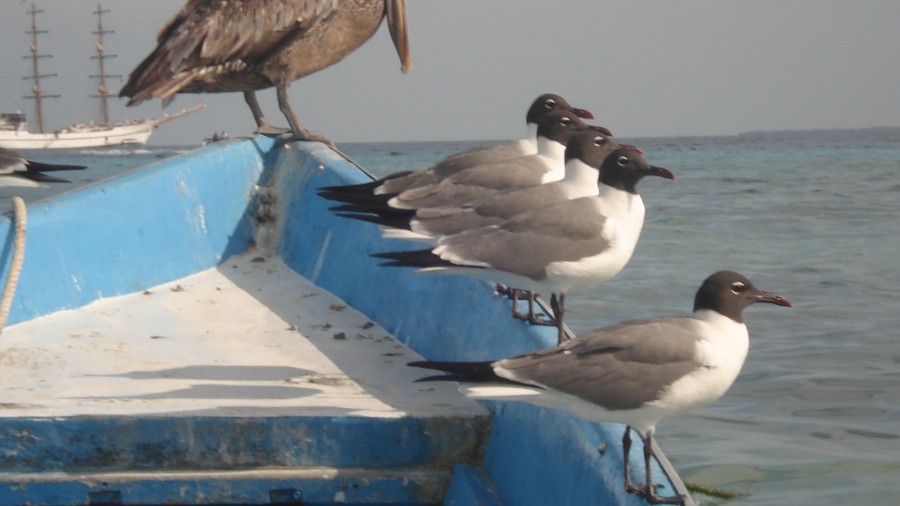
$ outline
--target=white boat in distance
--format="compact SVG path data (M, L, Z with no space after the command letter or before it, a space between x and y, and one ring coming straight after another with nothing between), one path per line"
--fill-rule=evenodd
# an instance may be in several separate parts
M55 75L39 73L39 59L51 56L39 53L37 39L38 33L46 33L37 29L36 14L43 12L32 4L30 13L32 22L31 30L26 32L33 36L30 47L32 64L33 95L25 97L34 100L38 132L29 132L26 115L20 112L0 114L0 147L25 150L38 149L64 149L130 145L142 145L146 143L156 128L161 124L202 109L203 104L155 119L131 119L110 123L108 116L108 99L110 94L106 86L106 77L115 77L105 73L105 60L116 56L106 54L103 39L104 34L113 32L102 28L102 14L109 12L98 6L96 12L98 25L95 33L98 37L96 46L97 54L91 58L98 60L99 72L94 77L98 79L98 94L93 96L100 99L101 109L100 121L74 124L48 133L44 130L43 99L60 97L44 93L40 85L41 78Z
M202 109L203 103L196 106L158 119L130 120L103 125L91 123L80 123L48 133L32 133L27 130L24 113L0 114L0 147L23 150L40 149L64 149L130 145L144 145L159 124Z

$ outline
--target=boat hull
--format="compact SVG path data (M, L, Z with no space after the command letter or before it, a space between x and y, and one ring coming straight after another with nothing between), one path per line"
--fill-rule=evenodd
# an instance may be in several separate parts
M13 448L0 471L0 504L161 504L165 503L224 504L310 503L403 504L646 504L623 488L620 424L589 424L561 412L522 404L486 403L490 421L425 423L411 416L383 422L331 415L306 421L303 409L266 420L219 419L204 410L190 422L157 415L125 418L99 415L12 416L14 405L0 412L0 448ZM555 329L530 327L509 317L510 301L492 295L492 287L480 281L448 276L421 276L405 270L382 268L368 253L398 248L398 242L383 239L376 226L336 217L315 191L324 186L365 182L369 176L320 143L286 143L259 136L250 140L223 142L29 207L28 253L9 321L26 325L43 316L85 306L103 298L141 292L215 267L231 273L228 259L248 255L273 258L363 315L414 352L431 360L484 360L536 349L556 342ZM660 451L654 477L669 491L687 491ZM447 427L467 428L441 443L422 446L413 442L441 433ZM373 468L360 454L396 456L388 469ZM328 335L326 343L364 345L354 332ZM180 335L136 333L136 337L166 346ZM473 437L481 443L461 461L450 455ZM0 343L0 348L21 345L31 338L14 334L15 325ZM636 481L640 479L642 444L636 440L631 459ZM324 455L297 452L323 437ZM410 370L389 354L379 355L384 367ZM91 333L60 331L66 345ZM439 486L438 497L413 493ZM276 297L277 302L300 303L303 297ZM0 234L9 235L10 221L0 221ZM206 297L188 289L183 293L203 301ZM302 455L302 460L277 460L284 455ZM365 436L343 436L345 428ZM0 258L0 270L7 269L8 258Z

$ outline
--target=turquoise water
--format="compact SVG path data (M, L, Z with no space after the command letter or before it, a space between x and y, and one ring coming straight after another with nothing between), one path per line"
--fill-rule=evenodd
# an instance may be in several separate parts
M578 333L626 319L690 312L695 287L711 272L721 269L737 270L749 276L760 288L786 295L795 305L790 309L766 305L752 308L745 315L751 336L751 351L740 378L723 398L702 410L661 422L657 438L684 479L746 494L728 504L895 504L900 487L900 267L900 136L895 129L858 132L815 132L806 134L628 140L642 147L648 160L673 170L677 180L647 179L639 185L648 211L644 231L632 261L620 275L590 293L569 296L567 322ZM423 166L473 143L393 143L389 144L347 144L340 147L374 174ZM98 152L69 152L42 159L91 164L91 169L74 177L82 185L186 150L151 148L102 155ZM33 201L59 189L0 189L0 199L18 193ZM702 504L716 504L722 501L698 497Z

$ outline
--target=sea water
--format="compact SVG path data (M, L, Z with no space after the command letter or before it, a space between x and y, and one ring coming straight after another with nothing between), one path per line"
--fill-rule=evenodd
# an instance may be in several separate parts
M567 322L577 334L622 320L690 313L695 290L706 276L719 269L733 269L747 275L759 288L780 294L793 301L793 309L760 304L744 312L751 337L750 353L739 379L725 396L706 408L661 422L657 428L658 441L685 480L744 494L728 504L779 505L783 504L858 505L897 504L900 487L900 131L894 128L859 131L783 133L716 137L687 137L626 140L642 147L649 162L672 169L675 181L647 177L639 185L647 210L646 224L633 258L621 274L590 292L567 297ZM18 193L31 201L120 173L190 149L150 147L123 151L78 151L40 155L43 161L89 165L88 171L66 174L74 184L43 188L0 188L0 205L8 207L8 196ZM375 175L425 166L447 155L491 141L477 142L342 144L340 148ZM717 504L719 500L697 496L702 504Z

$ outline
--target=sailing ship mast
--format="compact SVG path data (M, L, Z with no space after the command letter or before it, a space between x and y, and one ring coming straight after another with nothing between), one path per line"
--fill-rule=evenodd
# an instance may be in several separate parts
M97 37L96 49L97 55L90 58L98 60L98 74L90 76L98 80L98 94L91 96L100 99L101 108L100 111L101 120L100 125L104 126L109 125L109 115L108 98L111 95L106 85L106 77L123 77L120 75L110 75L105 72L105 59L114 58L118 55L105 53L104 36L106 34L116 33L112 30L104 30L102 20L102 15L111 11L103 9L98 2L97 9L94 13L97 15L97 30L93 32Z
M98 3L94 13L97 17L96 31L91 32L96 35L96 55L90 57L97 60L98 74L90 77L98 80L97 94L92 96L100 99L100 124L93 121L75 123L48 133L45 128L43 109L44 99L62 96L45 93L41 86L43 78L56 76L56 74L42 74L40 70L40 59L53 57L40 52L38 46L38 36L49 32L38 29L37 15L44 12L36 7L35 2L31 2L29 13L31 17L31 29L24 33L31 35L30 55L22 58L31 60L31 74L24 79L32 81L32 94L23 98L35 101L35 118L38 132L28 132L26 115L20 112L0 114L0 147L12 149L64 149L145 144L159 125L203 108L203 104L160 118L118 121L110 121L109 98L116 96L107 89L107 79L122 76L107 74L106 59L117 57L106 53L104 37L115 31L104 29L102 15L109 12Z
M39 60L42 58L52 58L52 55L46 54L40 54L38 46L38 35L42 33L49 33L44 30L38 30L36 20L38 14L45 11L37 9L34 3L32 3L30 13L32 22L30 31L24 32L32 36L30 48L31 55L23 57L23 59L32 59L32 75L25 78L33 80L32 90L33 94L23 98L35 100L35 112L36 114L38 133L44 133L43 109L43 99L48 98L56 98L61 95L44 94L40 85L40 79L44 77L55 77L57 74L41 74L39 70Z

